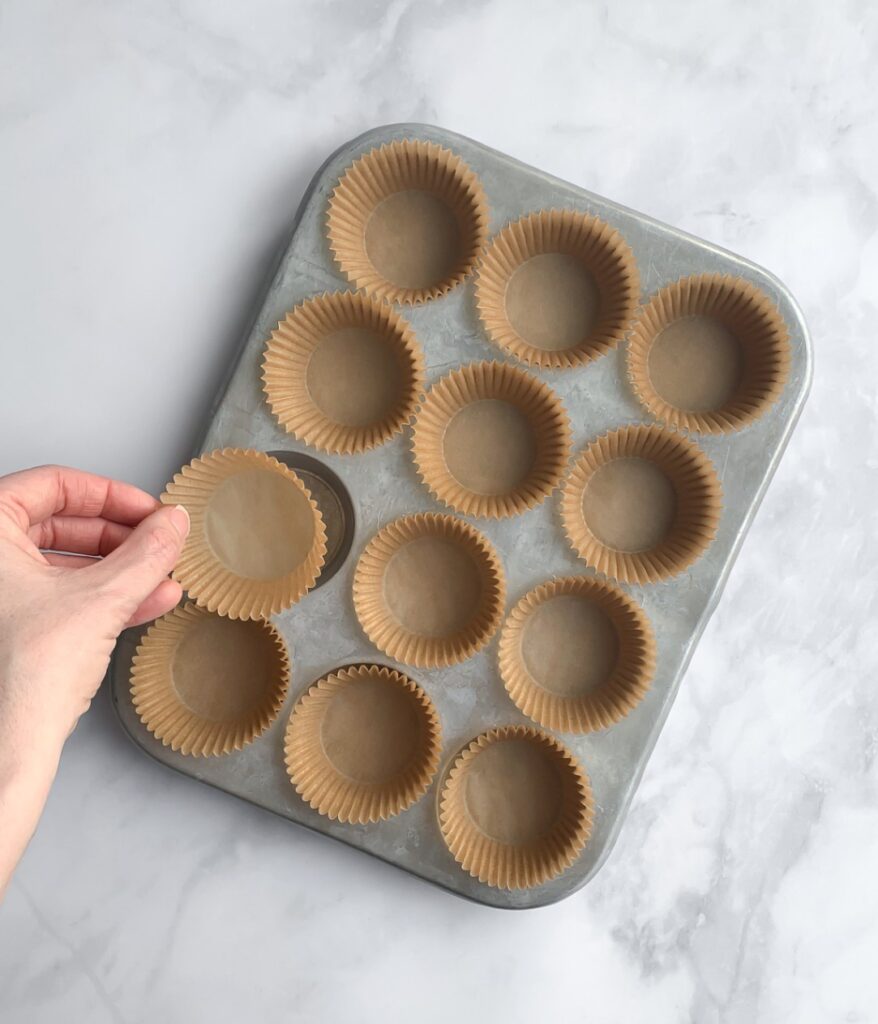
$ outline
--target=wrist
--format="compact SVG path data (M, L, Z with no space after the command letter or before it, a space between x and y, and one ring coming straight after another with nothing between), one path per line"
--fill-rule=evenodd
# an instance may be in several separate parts
M48 796L57 768L58 758L35 757L14 759L5 757L0 760L0 830L14 828L18 821L26 827L28 839L33 830Z
M47 792L55 776L63 744L50 734L48 730L30 727L17 716L0 714L0 791L38 792L44 788Z
M34 748L29 753L16 743L6 743L7 731L0 727L0 897L1 901L12 873L35 831L57 770L58 756L48 749Z

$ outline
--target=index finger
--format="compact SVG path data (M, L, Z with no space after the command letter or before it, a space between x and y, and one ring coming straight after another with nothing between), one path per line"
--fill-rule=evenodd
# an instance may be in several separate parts
M24 531L52 516L61 514L74 517L101 517L114 522L134 526L159 507L158 501L147 493L132 485L82 471L60 466L43 466L0 477L0 504L11 512Z

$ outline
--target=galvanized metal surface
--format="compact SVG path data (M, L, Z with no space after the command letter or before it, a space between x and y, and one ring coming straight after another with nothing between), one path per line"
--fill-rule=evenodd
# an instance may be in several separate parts
M135 743L163 764L372 854L465 897L501 908L532 908L565 898L591 880L609 853L696 644L720 596L731 567L800 412L810 383L811 347L801 312L783 285L766 271L717 247L554 178L454 133L414 123L375 128L338 150L318 172L301 204L292 238L194 454L227 445L308 454L330 468L347 487L356 515L350 553L332 578L275 620L291 648L294 678L285 710L267 733L243 751L217 759L193 759L169 751L146 731L133 709L128 692L129 667L141 631L129 631L119 640L111 669L112 696L123 725ZM528 722L507 697L496 668L497 639L464 665L432 671L399 667L423 685L437 706L443 726L443 764L426 797L398 817L376 825L354 826L331 822L311 810L293 791L283 766L283 732L293 703L314 680L335 667L361 661L395 665L372 646L359 628L352 606L351 585L356 556L380 526L399 515L418 510L444 510L416 479L409 453L410 433L362 456L326 456L309 450L282 431L271 417L261 392L260 365L264 343L280 318L299 301L322 291L349 287L332 262L324 232L327 199L345 168L360 154L387 141L409 137L431 140L455 150L481 178L491 208L491 233L525 213L558 205L596 214L620 230L633 249L640 268L642 297L682 275L707 271L729 272L750 280L776 299L791 331L792 370L781 400L753 426L729 436L697 438L714 462L723 483L725 507L716 541L690 571L665 584L626 587L644 606L657 632L657 674L647 698L623 721L607 731L582 737L560 736L584 763L596 797L594 834L577 862L561 877L528 891L512 892L487 887L460 870L445 847L437 824L436 801L447 766L464 743L491 725ZM538 508L504 522L475 521L502 553L508 580L508 608L529 588L552 576L586 571L566 544L559 522L556 494ZM623 352L621 348L580 370L538 372L560 395L572 420L576 451L590 439L624 424L649 421L625 383ZM430 384L457 364L485 358L506 359L487 339L477 321L471 280L445 297L421 307L403 309L424 348Z

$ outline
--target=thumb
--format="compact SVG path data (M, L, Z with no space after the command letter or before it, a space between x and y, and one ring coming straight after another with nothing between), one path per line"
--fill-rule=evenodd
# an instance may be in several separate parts
M91 585L96 583L109 598L122 623L126 623L140 606L169 574L179 558L190 529L189 515L180 505L171 507L162 507L144 519L117 548L88 570Z

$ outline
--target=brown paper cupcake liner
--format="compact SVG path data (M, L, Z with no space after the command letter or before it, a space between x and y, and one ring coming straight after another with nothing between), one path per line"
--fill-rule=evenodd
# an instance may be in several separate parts
M387 441L410 421L424 388L424 359L412 328L389 306L360 293L335 291L307 300L288 313L272 334L263 357L263 388L273 414L288 433L322 451L343 454L361 453Z
M693 441L673 431L655 425L623 427L597 438L577 456L561 494L561 515L564 528L573 549L589 565L602 574L629 583L649 583L674 577L691 566L714 540L722 509L722 487L711 460Z
M388 143L361 156L344 172L330 199L327 224L330 250L344 275L357 287L392 302L418 304L439 297L463 281L476 265L488 233L488 208L480 180L458 156L437 144L410 139Z
M513 726L492 729L476 737L455 759L445 780L440 800L439 815L441 832L453 857L465 871L487 885L511 890L533 888L558 876L574 863L590 836L593 819L593 799L587 775L569 750L555 738L532 727Z
M643 609L617 586L594 577L576 576L547 581L528 592L514 607L501 630L498 656L500 675L512 700L523 713L544 727L563 732L579 734L607 728L622 719L642 700L653 678L655 667L655 641L652 627Z
M364 632L380 651L401 662L422 668L450 666L466 660L487 644L501 623L505 599L505 580L501 562L493 546L475 527L449 514L419 513L396 519L382 528L365 547L354 572L353 595L355 611Z
M464 366L446 375L430 390L416 416L413 434L413 455L418 473L434 497L462 514L500 519L514 515L540 504L561 481L570 455L571 435L569 420L560 400L549 386L522 370L508 364L488 361Z
M138 646L131 665L131 700L143 724L163 745L189 756L217 756L241 749L263 733L279 714L287 693L290 676L290 662L283 639L270 623L259 621L240 621L219 617L188 601L152 624Z
M639 295L639 275L632 251L619 232L594 216L561 208L529 214L503 228L491 241L479 267L476 285L476 306L487 335L495 344L529 365L550 368L567 368L587 363L615 347L624 336L635 313Z
M294 472L264 452L242 449L221 449L197 458L175 475L160 499L163 503L184 505L190 515L191 529L173 575L201 607L235 619L265 618L291 606L315 585L326 554L326 534L323 520L306 486Z
M628 343L627 362L630 384L641 403L657 420L695 432L715 434L737 430L756 420L779 398L788 377L790 365L789 331L773 299L749 282L726 275L704 274L680 279L656 292L645 305L635 323Z
M380 665L359 665L331 673L315 683L299 701L289 719L285 745L286 765L293 785L305 801L320 814L340 822L362 824L384 820L402 812L423 797L437 770L441 751L441 730L437 712L424 690L404 674Z

